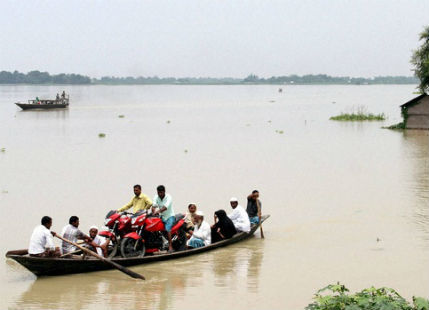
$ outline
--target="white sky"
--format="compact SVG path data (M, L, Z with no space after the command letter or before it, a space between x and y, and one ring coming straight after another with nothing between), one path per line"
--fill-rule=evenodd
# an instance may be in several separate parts
M96 77L105 75L126 76L182 76L244 77L251 73L266 77L278 75L321 73L338 76L412 75L410 62L411 51L419 45L418 35L429 22L429 0L293 0L271 0L249 1L231 0L193 0L155 1L65 0L37 1L0 0L0 70L27 72L31 70L47 71L51 73L78 73Z

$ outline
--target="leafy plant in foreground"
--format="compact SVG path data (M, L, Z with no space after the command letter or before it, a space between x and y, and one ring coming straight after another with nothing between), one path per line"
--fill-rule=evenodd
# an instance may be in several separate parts
M429 300L418 297L413 297L413 303L411 304L401 296L393 289L384 287L380 288L371 287L354 294L348 294L349 290L343 285L338 283L336 284L332 284L320 290L315 294L314 301L305 308L307 310L359 310L363 309L380 310L429 310ZM332 292L329 294L321 294L326 292Z

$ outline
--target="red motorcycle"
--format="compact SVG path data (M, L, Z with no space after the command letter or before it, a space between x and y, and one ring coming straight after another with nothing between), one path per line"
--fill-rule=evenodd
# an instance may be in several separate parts
M165 230L164 224L160 218L156 216L147 216L147 213L145 213L131 217L131 229L136 230L124 235L120 243L120 252L123 257L142 257L146 254L153 253L160 251L168 250L167 232ZM179 251L186 249L186 237L184 215L178 213L175 217L175 222L171 230L172 244L174 250Z
M135 214L124 212L120 212L113 210L106 215L104 224L109 230L100 231L99 235L106 238L110 238L111 242L108 251L108 257L110 258L116 256L122 239L129 233L137 230L137 226L133 227L132 224L132 220L144 214L144 216L146 211L140 211Z

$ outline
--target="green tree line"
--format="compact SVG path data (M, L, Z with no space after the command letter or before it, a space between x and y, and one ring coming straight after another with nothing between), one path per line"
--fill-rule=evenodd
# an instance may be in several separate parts
M51 75L47 72L41 72L37 71L31 71L26 74L16 71L12 72L4 71L0 71L0 84L94 84L113 85L168 84L191 85L229 85L252 84L351 84L355 85L368 84L418 84L419 80L415 77L401 76L380 76L371 78L355 77L335 77L324 74L312 75L301 75L275 76L268 78L261 78L256 75L252 74L244 78L233 78L187 77L183 78L167 77L161 78L156 76L152 77L122 77L106 76L98 79L78 74L63 74Z
M36 71L31 71L26 74L15 71L14 72L2 71L0 73L0 84L90 84L91 80L89 77L77 74L63 74L51 75L47 72L42 72L35 70Z

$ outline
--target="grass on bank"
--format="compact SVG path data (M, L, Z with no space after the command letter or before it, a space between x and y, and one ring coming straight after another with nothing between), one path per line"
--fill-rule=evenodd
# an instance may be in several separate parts
M333 285L329 285L316 293L314 297L314 302L308 305L305 309L308 310L358 310L362 309L375 310L429 310L429 300L419 297L413 297L413 303L409 302L401 296L394 289L384 287L380 288L371 287L354 294L348 294L349 290L343 285L339 283ZM322 293L330 292L326 294L322 294Z
M385 129L398 130L402 130L405 129L405 123L403 122L401 122L390 126L384 127L381 128Z
M353 108L351 112L347 113L340 113L342 114L336 116L330 117L330 120L341 121L382 121L386 119L385 115L384 113L378 114L368 113L368 112L365 106L358 106L357 108Z

